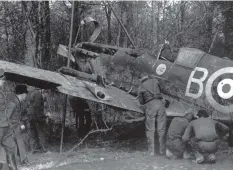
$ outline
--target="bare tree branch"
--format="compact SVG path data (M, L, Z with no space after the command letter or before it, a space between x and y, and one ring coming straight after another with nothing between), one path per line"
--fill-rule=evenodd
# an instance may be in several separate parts
M103 133L104 132L105 133L112 130L112 127L107 129L102 129L92 130L86 135L85 136L82 140L71 149L65 154L68 154L72 152L84 142L89 136L89 135L100 132Z

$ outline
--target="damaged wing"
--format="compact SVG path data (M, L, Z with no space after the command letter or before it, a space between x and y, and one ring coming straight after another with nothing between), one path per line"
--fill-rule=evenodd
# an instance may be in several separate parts
M86 80L81 80L77 78L59 73L40 69L23 65L21 65L5 61L0 61L0 68L4 69L4 74L7 80L22 83L44 89L48 89L55 90L62 93L72 96L105 104L115 107L123 109L142 113L142 111L137 104L136 100L133 100L133 96L132 96L125 92L117 88L112 86L100 87L96 83Z

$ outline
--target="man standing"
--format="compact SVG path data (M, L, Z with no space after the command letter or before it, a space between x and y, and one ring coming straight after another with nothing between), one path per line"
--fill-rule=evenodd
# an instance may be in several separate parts
M73 111L76 116L76 128L78 128L79 136L82 137L86 135L91 129L91 125L92 121L91 113L87 101L79 98L73 97L69 97L69 99L70 105L73 110Z
M44 112L44 102L43 97L41 93L38 89L34 89L36 88L30 86L30 87L27 88L28 90L29 91L26 99L27 103L27 112L28 122L30 129L28 143L30 150L39 151L43 151L43 147L42 147L39 135L39 129L43 128L43 127L45 124L45 117L46 119Z
M184 142L182 141L182 137L185 131L185 130L189 123L193 118L193 114L191 109L189 109L186 113L184 117L177 117L173 118L168 130L167 134L167 138L166 147L167 147L166 152L166 156L169 158L175 158L173 159L184 157L182 158L187 158L186 146Z
M20 85L16 86L15 91L14 91L17 97L14 97L14 98L10 100L6 100L5 107L5 109L0 112L0 142L6 153L6 159L8 164L9 170L17 170L17 167L15 157L15 147L16 145L15 140L16 142L15 135L15 129L19 126L19 122L21 114L21 104L25 99L27 95L27 89L25 85ZM1 164L1 169L3 165L4 164Z
M159 142L159 154L164 156L165 152L165 143L166 123L166 116L164 104L163 104L158 81L156 79L152 79L147 77L143 77L141 81L141 88L139 91L138 99L139 97L139 103L144 106L145 118L145 122L146 134L148 145L148 150L150 155L154 155L155 151L155 143L156 123L157 125L157 130Z
M192 148L196 157L196 162L200 164L201 163L203 163L205 159L204 156L206 157L208 162L212 163L216 162L215 152L216 153L217 152L219 141L219 134L226 134L229 130L229 128L223 124L214 120L210 119L208 113L204 110L199 110L198 114L197 115L199 118L191 122L186 129L184 134L182 138L184 142L188 142L194 134L194 140Z

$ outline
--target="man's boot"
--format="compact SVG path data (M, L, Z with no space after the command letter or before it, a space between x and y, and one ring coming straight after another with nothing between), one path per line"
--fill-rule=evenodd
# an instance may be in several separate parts
M147 139L148 151L150 156L154 156L155 154L155 146L154 141L155 143L154 138L154 133L149 131L147 131L146 134Z
M11 153L7 153L7 156L6 156L9 169L10 170L18 170L17 167L15 156L15 155Z
M212 154L208 155L208 156L207 160L211 163L216 163L216 158L215 154Z
M191 159L191 155L192 157L191 153L186 150L185 150L183 154L183 159Z
M166 157L169 159L177 159L177 155L176 157L169 149L166 149Z
M1 163L0 164L0 170L4 169L3 168L3 165L5 164Z
M200 164L204 162L204 156L200 153L196 151L194 154L195 154L196 159L196 163Z

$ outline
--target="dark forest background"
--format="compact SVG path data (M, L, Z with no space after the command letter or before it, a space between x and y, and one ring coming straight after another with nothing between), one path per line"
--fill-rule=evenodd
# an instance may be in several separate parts
M159 45L168 40L171 47L175 53L182 46L198 48L207 52L223 57L233 58L232 49L233 51L233 45L232 41L233 37L233 2L227 1L130 1L114 1L109 3L111 3L116 13L121 19L131 36L137 48L146 48L156 53ZM70 1L60 1L56 2L48 1L28 1L6 2L2 1L0 4L0 41L1 45L0 54L1 59L19 63L23 63L51 70L55 70L57 65L61 63L60 58L56 55L56 51L59 44L63 44L68 45L71 14L71 6ZM87 16L91 16L101 24L102 28L101 36L96 40L99 42L124 47L131 47L128 39L113 14L110 8L99 1L75 1L73 40L74 40L81 20ZM92 30L88 28L81 28L81 33L79 34L77 42L86 41Z

